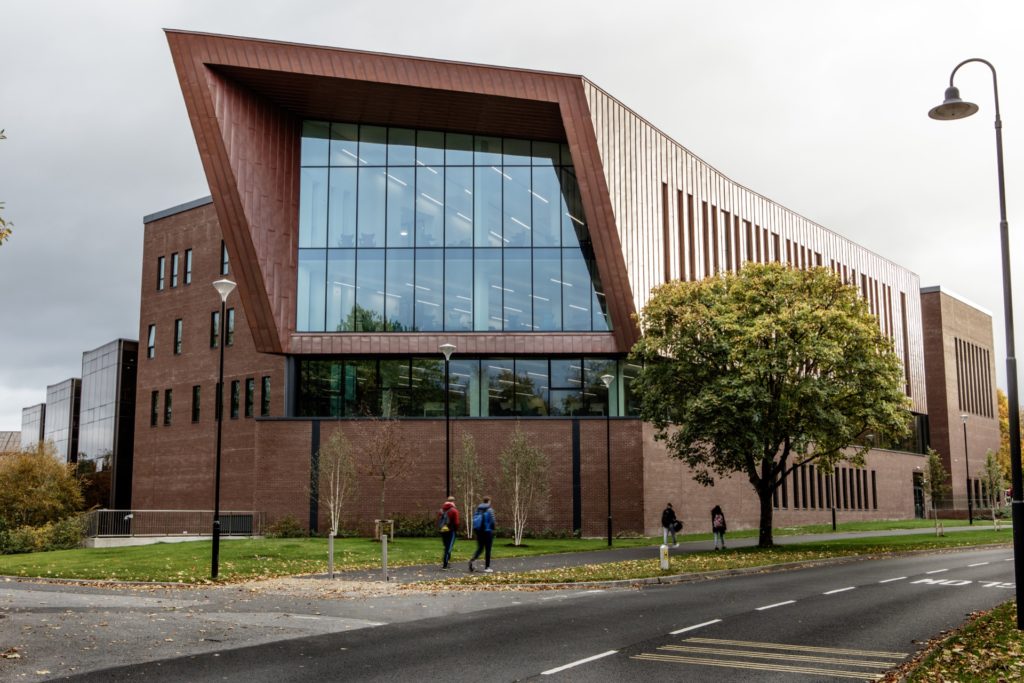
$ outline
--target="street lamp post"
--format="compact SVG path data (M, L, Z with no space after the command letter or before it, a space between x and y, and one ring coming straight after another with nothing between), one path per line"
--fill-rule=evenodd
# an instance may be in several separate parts
M608 391L607 397L606 422L606 462L607 484L607 542L609 547L612 546L613 530L612 512L611 477L610 448L610 425L611 403L611 386L615 379L613 375L607 374L601 376L601 380L605 385Z
M973 58L962 62L955 67L950 75L949 86L945 92L944 102L929 111L929 117L939 120L953 120L967 117L978 111L978 105L960 100L959 90L952 85L956 74L963 65L973 62L983 63L990 69L992 76L995 111L995 121L998 194L999 199L1003 297L1005 322L1009 442L1012 488L1012 506L1014 565L1017 607L1017 628L1024 631L1024 523L1024 500L1022 496L1022 476L1019 413L1015 351L1008 225L1006 210L1002 139L1002 124L1000 114L996 70L992 64L983 59Z
M221 279L212 283L221 298L219 341L219 355L218 378L215 395L216 405L215 411L216 427L215 494L212 533L211 577L217 579L219 570L220 514L221 453L222 437L223 409L223 391L224 357L226 337L226 300L236 286L232 280Z
M452 354L456 349L455 345L448 343L439 345L439 349L445 357L445 414L446 436L446 456L445 461L446 497L451 495L450 486L450 391L449 373L450 359Z
M971 481L969 471L969 457L967 435L967 428L968 414L960 414L963 425L964 447L965 472L966 476L966 488L969 517L969 524L973 526L973 504L971 486Z

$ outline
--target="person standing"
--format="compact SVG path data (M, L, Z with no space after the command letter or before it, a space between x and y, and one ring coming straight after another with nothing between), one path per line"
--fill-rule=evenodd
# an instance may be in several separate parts
M715 546L715 550L722 549L726 549L725 542L725 534L727 527L725 516L720 506L716 505L711 511L712 528Z
M663 512L661 522L663 529L663 543L667 544L669 535L671 534L673 547L678 547L678 543L676 537L676 533L682 529L682 522L678 519L671 503L667 503L667 506Z
M454 496L449 496L439 511L437 523L437 528L440 533L443 544L443 557L442 570L448 570L450 559L459 525L459 513L456 507Z
M490 497L485 496L473 514L473 527L477 542L477 548L469 563L469 572L474 571L474 562L485 552L485 565L484 572L493 572L490 566L492 546L495 528L495 516L490 501Z

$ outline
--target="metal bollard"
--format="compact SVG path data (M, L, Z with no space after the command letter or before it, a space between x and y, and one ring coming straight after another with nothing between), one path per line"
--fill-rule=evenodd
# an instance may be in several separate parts
M328 537L328 570L329 578L334 579L334 534L330 533Z
M382 563L383 575L386 583L388 580L388 538L387 534L381 534L382 548Z
M663 570L668 570L670 567L670 561L669 548L667 544L662 544L660 547L660 568Z

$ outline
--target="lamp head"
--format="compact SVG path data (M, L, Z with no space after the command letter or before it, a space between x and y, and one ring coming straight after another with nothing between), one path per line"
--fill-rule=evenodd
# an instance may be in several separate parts
M449 361L452 354L456 349L455 345L448 343L439 345L439 349L442 353L446 361Z
M610 387L614 381L615 377L609 374L601 375L601 381L605 384L606 388L610 388Z
M964 413L960 415L961 421L965 424L968 422L969 416L968 414Z
M930 118L937 120L953 120L965 118L977 112L979 108L976 104L961 100L958 88L951 86L946 89L943 103L931 109L928 114Z
M213 285L220 295L222 302L226 302L229 295L233 292L236 287L236 283L227 279L221 279L213 282Z

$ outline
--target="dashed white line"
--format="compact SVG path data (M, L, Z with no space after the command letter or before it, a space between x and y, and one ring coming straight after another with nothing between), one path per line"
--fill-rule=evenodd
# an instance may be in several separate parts
M1012 558L1006 558L1002 561L1006 562L1010 562L1014 560L1014 558L1010 557Z
M690 631L710 625L721 622L721 619L715 619L713 620L694 625L674 631L670 632L669 636L670 635L677 635L686 632Z
M573 667L618 653L614 650L606 652L583 659L555 668L541 672L541 675L551 675Z
M879 581L880 585L881 584L902 580L908 578L905 576L900 576L902 577L897 577Z
M849 586L851 587L846 587L829 591L823 593L823 595L830 595L844 592L855 589L855 586Z
M947 569L937 569L939 570L934 570L926 572L924 573L927 575L945 572L949 570Z
M980 563L976 563L967 565L967 567L975 567L980 566L987 565L990 563L988 562L978 562Z
M768 605L756 608L756 611L761 611L773 608L795 603L795 600L789 600L787 601L781 602Z

